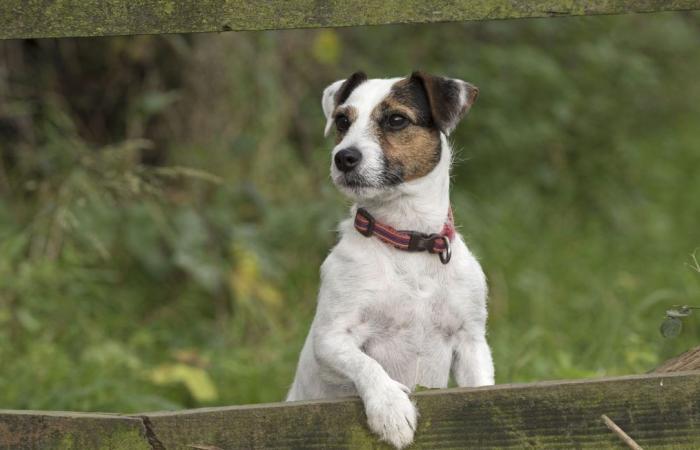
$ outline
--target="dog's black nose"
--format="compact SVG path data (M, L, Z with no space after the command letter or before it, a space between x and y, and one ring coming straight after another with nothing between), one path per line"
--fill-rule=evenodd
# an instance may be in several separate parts
M344 172L348 172L354 169L360 162L362 158L361 152L357 149L353 147L343 149L337 152L334 158L335 165L340 171Z

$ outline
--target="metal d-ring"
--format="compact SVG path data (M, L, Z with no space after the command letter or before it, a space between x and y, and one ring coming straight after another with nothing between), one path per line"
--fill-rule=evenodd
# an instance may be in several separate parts
M452 252L451 251L451 247L449 238L446 236L442 236L444 240L445 246L445 250L439 253L439 258L442 264L446 264L450 262Z

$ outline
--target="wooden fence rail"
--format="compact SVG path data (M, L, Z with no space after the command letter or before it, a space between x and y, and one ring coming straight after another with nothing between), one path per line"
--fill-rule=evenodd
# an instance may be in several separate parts
M89 36L253 30L388 24L393 23L414 23L603 14L700 9L700 0L406 0L131 0L0 0L0 39Z
M468 389L461 388L420 392L414 395L421 414L414 449L461 448L624 448L619 437L610 430L601 418L604 413L643 448L700 448L700 370L591 380L547 382ZM128 450L274 448L389 448L375 440L367 428L362 406L358 399L284 403L125 415L19 411L0 411L0 449L99 449Z

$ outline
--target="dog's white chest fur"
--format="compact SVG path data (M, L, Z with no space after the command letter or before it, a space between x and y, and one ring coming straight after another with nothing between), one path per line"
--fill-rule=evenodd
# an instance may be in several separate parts
M314 349L315 341L338 327L368 356L377 361L391 378L412 389L418 386L439 388L447 386L453 361L459 344L466 339L483 338L486 315L486 282L481 268L460 238L453 244L453 258L447 266L441 264L435 255L400 252L379 241L364 237L354 230L350 222L342 223L343 237L322 265L322 284L316 316L303 351L296 380L289 398L321 398L358 394L351 379L317 358ZM472 374L473 385L492 384L492 375L486 366L484 375Z
M417 422L417 410L408 395L417 385L435 388L447 387L451 373L458 386L477 386L493 384L494 376L490 350L486 342L486 282L482 269L458 233L451 244L453 258L444 265L436 254L398 250L374 237L367 237L356 231L351 218L340 224L341 239L323 263L316 314L302 351L296 375L287 400L297 400L359 395L363 401L370 429L399 449L412 442ZM364 207L380 222L398 229L434 234L443 228L449 209L449 173L452 151L446 137L476 98L476 88L462 81L416 73L407 79L369 80L358 72L347 80L334 83L324 91L323 105L328 121L327 130L335 123L339 135L332 156L331 177L338 187L356 201L351 211L352 218L359 205Z

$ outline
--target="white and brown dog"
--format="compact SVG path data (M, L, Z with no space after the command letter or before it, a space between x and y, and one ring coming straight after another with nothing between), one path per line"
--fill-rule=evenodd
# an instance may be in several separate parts
M339 189L355 201L351 217L340 224L341 238L321 267L321 284L316 314L301 354L297 372L287 400L316 399L358 394L363 400L370 428L386 441L401 449L413 441L418 412L408 395L416 386L446 388L451 372L458 386L478 386L494 384L494 371L490 350L485 338L487 286L482 268L453 227L449 196L449 185L452 150L446 138L474 103L479 89L463 81L417 72L406 78L370 79L360 72L326 87L321 104L327 119L326 134L335 126L337 137L332 154L331 177Z

